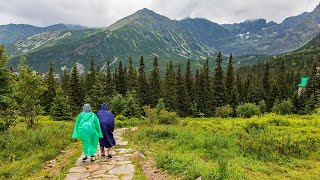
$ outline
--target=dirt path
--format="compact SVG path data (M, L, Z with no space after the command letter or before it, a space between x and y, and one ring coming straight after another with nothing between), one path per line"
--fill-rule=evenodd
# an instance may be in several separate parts
M117 144L113 152L113 156L110 160L108 157L101 157L99 147L96 156L96 161L91 162L89 157L87 161L82 162L83 155L79 157L74 167L70 168L66 177L66 180L87 179L94 179L123 180L129 180L133 179L135 167L131 159L134 151L130 148L124 148L128 143L127 141L123 141L121 134L125 131L129 129L125 128L121 129L115 130L114 134ZM135 129L130 129L133 130Z

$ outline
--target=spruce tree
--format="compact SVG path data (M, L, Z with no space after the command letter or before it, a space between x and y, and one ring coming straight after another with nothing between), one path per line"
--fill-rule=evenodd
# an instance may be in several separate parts
M85 89L86 92L88 92L92 89L93 85L95 82L96 76L95 61L92 55L91 57L89 67L89 69L86 76L85 85L86 88Z
M227 69L226 78L226 87L227 101L225 101L229 104L230 104L232 100L231 97L231 93L233 89L234 85L234 77L233 62L233 58L231 53L230 55Z
M214 91L215 105L218 106L222 106L226 104L226 98L225 87L223 82L224 82L223 72L222 65L222 56L220 52L219 52L218 56L216 60L216 65L214 79Z
M37 121L37 116L41 114L42 109L40 105L40 98L46 89L45 83L43 81L40 75L34 71L29 68L25 63L26 62L26 58L21 56L20 63L18 66L19 72L17 84L16 89L16 96L18 99L19 105L19 109L22 115L23 116L27 118L27 123L29 127L34 127Z
M50 62L50 66L49 67L48 72L45 77L45 83L47 88L43 95L42 106L43 106L46 113L50 113L51 106L55 96L56 92L56 82L54 78L54 71L53 62Z
M192 113L194 117L198 117L198 116L201 111L199 109L199 103L201 102L200 97L200 91L201 87L199 75L199 71L197 68L195 76L195 80L194 84L192 88L193 95L192 108Z
M87 93L87 96L85 101L90 104L93 109L93 111L97 111L100 109L101 105L101 104L106 103L107 97L106 99L105 87L104 83L105 83L103 78L103 74L102 73L98 73L94 84L92 89Z
M108 65L106 75L104 77L105 84L104 82L105 90L105 95L108 102L110 102L111 98L114 94L115 90L115 86L112 74L111 73L109 62L108 61Z
M232 115L235 116L235 114L236 116L235 111L239 103L239 94L237 88L238 87L234 85L232 90L231 93L230 100L231 98L230 104L233 109L233 111Z
M203 81L204 79L203 86L203 91L202 98L201 98L204 104L204 112L206 116L212 116L214 112L214 100L215 102L213 95L212 87L212 83L210 74L209 59L208 57L204 65L203 74Z
M138 100L137 95L135 90L131 90L133 91L127 91L126 96L126 100L123 112L123 115L130 118L131 117L140 117L141 115L141 107Z
M128 90L133 91L131 90L135 90L133 89L137 90L137 73L134 67L133 68L132 59L130 55L129 59L129 63L128 72L127 80Z
M172 62L170 62L168 66L167 64L167 68L165 78L163 93L163 99L165 103L166 109L170 111L176 111L177 109L177 104L176 89L177 91L176 84L176 80L175 73L173 69Z
M83 95L82 83L80 82L79 73L76 65L75 65L72 70L71 74L70 83L70 95L69 93L70 100L70 104L73 115L76 115L80 110L83 104L84 94Z
M119 66L117 71L117 75L115 81L116 87L116 91L120 93L121 95L125 95L127 90L126 79L126 74L124 69L123 68L121 60L120 59Z
M279 67L277 75L277 82L280 92L279 100L283 100L287 99L288 95L288 85L286 75L286 69L284 60L283 59Z
M145 70L145 66L143 56L141 56L140 61L139 73L138 78L138 97L140 102L142 106L148 105L149 103L149 96L148 98L149 93L149 89L146 75Z
M181 67L180 63L178 66L177 77L177 107L178 113L180 117L185 117L189 115L190 113L191 103L189 98L187 92L184 79L183 76L181 68Z
M239 96L239 103L240 103L244 102L243 91L243 84L242 79L241 79L239 74L237 74L236 79L236 83L237 89Z
M68 97L61 87L59 85L56 91L56 95L52 104L50 111L50 115L56 120L68 120L72 119L71 110Z
M193 87L193 78L191 70L191 67L190 60L188 60L187 65L185 77L186 83L186 87L188 95L188 96L190 99L190 101L193 101L193 92L192 94L193 90L192 91Z
M160 81L160 72L158 66L158 61L156 56L155 56L153 64L153 70L151 71L150 78L150 99L150 103L151 107L155 107L157 104L158 100L160 97L160 93L161 88Z
M2 118L5 114L6 110L10 107L12 99L10 96L11 93L12 95L12 89L10 85L10 83L12 79L10 69L7 68L7 58L4 54L4 46L0 45L0 115Z
M268 98L270 90L270 66L268 61L266 64L266 65L263 76L262 84L263 84L264 95L265 101L268 101Z
M64 93L68 95L70 94L70 76L68 72L66 71L68 70L64 70L61 76L61 87Z
M311 68L311 72L309 76L309 78L306 89L306 94L308 98L315 94L318 88L319 78L317 75L317 67L316 62L314 62Z
M197 108L198 112L203 115L208 116L210 115L212 110L208 107L206 106L208 101L208 89L207 87L205 74L204 69L201 69L200 73L198 75L196 84L197 94L197 102L196 100Z

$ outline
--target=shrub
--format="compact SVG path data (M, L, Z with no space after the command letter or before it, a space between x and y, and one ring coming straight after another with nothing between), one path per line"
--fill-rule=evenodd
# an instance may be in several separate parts
M259 102L258 105L262 114L266 112L267 112L267 106L265 101L263 100Z
M116 95L112 96L110 103L110 111L116 116L121 114L125 108L126 106L126 99L120 94L114 94Z
M116 116L115 121L119 121L124 122L128 121L128 118L126 116L119 114L121 115Z
M216 108L215 115L217 117L225 118L231 116L231 115L233 111L232 107L229 105L225 105L227 106L218 107Z
M240 117L249 118L255 115L260 115L260 108L256 105L253 103L245 103L245 104L237 106L236 111L237 116Z
M157 123L158 113L157 114L157 109L153 109L149 106L144 106L143 108L145 113L147 117L147 124L149 125L153 125Z
M178 117L176 112L169 112L165 110L161 110L159 115L158 118L158 123L161 124L177 124L178 122Z
M144 109L146 115L148 119L148 122L146 122L150 125L159 124L174 124L178 123L178 118L177 113L173 112L169 112L165 110L161 110L159 113L157 108L152 108L149 106L145 106Z
M286 100L281 102L277 101L276 101L272 109L272 112L279 114L283 114L281 115L287 114L291 114L293 109L293 104L290 100Z
M122 112L125 116L130 117L139 117L141 114L141 109L138 98L137 99L136 91L134 90L132 91L128 91L126 94L126 100L125 106Z

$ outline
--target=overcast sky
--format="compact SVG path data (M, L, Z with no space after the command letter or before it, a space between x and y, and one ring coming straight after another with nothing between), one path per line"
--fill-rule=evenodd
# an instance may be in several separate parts
M225 23L231 23L240 22L249 19L265 18L268 21L275 21L279 23L283 21L286 17L297 15L306 11L310 12L318 5L320 0L0 0L0 24L19 23L30 24L40 26L45 26L58 23L77 24L93 27L105 27L143 8L147 8L172 19L182 19L188 17L194 18L196 17L205 18L220 24Z

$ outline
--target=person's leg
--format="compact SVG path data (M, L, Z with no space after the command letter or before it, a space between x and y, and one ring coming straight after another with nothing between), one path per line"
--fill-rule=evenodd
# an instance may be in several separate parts
M105 156L105 151L104 147L100 147L101 155L101 156Z
M109 147L108 150L108 157L111 158L112 158L112 147Z

